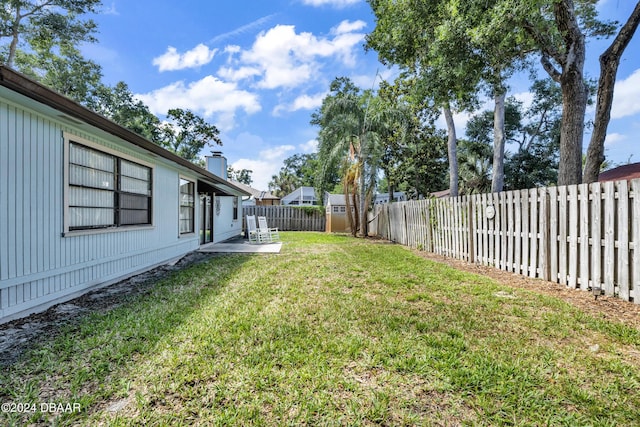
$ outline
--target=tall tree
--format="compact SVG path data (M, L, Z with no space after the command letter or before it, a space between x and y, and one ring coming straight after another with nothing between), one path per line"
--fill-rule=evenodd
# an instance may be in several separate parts
M278 175L273 175L268 185L270 193L271 191L276 196L281 198L291 193L300 186L299 184L298 177L292 173L288 171L284 171L281 169Z
M505 100L505 139L511 148L505 157L505 187L511 190L547 186L555 183L557 179L559 145L562 103L560 87L550 79L535 81L530 88L534 96L528 109L524 111L522 103L511 97ZM461 144L460 166L461 184L466 193L470 188L476 191L486 183L480 177L488 171L485 166L490 164L491 155L490 151L493 129L493 111L487 110L472 117L468 122L466 134L468 141Z
M13 68L17 54L21 50L27 54L36 54L42 51L42 46L50 45L57 46L64 50L65 47L76 47L83 42L96 42L93 34L96 30L96 24L90 19L86 19L86 14L96 12L102 0L9 0L3 1L0 10L0 44L4 45L0 55L0 61Z
M89 108L157 144L162 145L161 141L162 133L160 121L142 101L136 99L129 89L128 85L123 82L119 82L113 87L99 85L93 95L86 103Z
M467 48L469 36L462 31L458 21L460 17L459 11L464 5L460 3L453 4L443 0L437 0L417 2L409 0L368 0L376 18L376 26L366 39L367 47L377 51L380 59L384 64L397 64L405 73L404 78L413 79L415 92L431 102L444 116L447 124L450 182L450 189L453 196L457 195L458 179L457 175L456 136L453 112L470 108L476 104L476 95L481 78L479 72L472 73L468 72L469 67L479 71L482 66L481 59L474 51Z
M587 37L606 37L611 35L615 28L612 24L598 20L596 8L597 0L496 0L489 14L491 21L486 25L495 33L512 33L516 36L515 40L527 40L527 45L540 55L541 64L552 79L560 84L563 102L562 127L560 142L560 160L558 178L558 185L576 184L582 182L582 153L585 113L589 95L584 76L584 68L586 51L585 46Z
M283 196L290 193L297 188L303 186L314 187L318 190L318 194L322 195L325 191L329 191L334 188L339 179L337 173L332 173L327 176L327 182L323 183L321 188L317 187L317 178L319 174L320 165L319 165L317 153L309 154L294 154L283 161L283 165L277 175L273 175L268 187L274 194Z
M17 52L14 66L25 74L47 86L59 93L68 97L84 105L88 105L101 86L102 70L99 64L84 58L76 47L70 46L64 46L59 49L55 50L50 46L38 46L36 53L27 54L21 51Z
M383 108L397 108L401 107L407 111L406 121L399 123L388 132L381 135L384 148L383 160L380 167L384 173L386 189L392 201L394 191L405 191L408 197L417 198L446 188L445 178L447 174L447 154L446 147L447 139L444 133L436 129L434 123L438 113L434 105L415 90L414 80L403 75L392 83L381 81L378 93Z
M377 19L376 28L367 38L368 46L378 51L382 60L397 64L403 67L415 67L424 78L425 96L431 97L442 109L449 135L448 143L451 195L457 195L456 135L453 121L452 107L458 110L473 108L481 86L485 87L489 95L495 100L494 121L493 191L501 191L503 184L503 167L505 147L504 126L504 103L507 89L505 82L513 72L526 65L527 50L525 45L516 43L515 36L508 32L498 33L486 30L490 21L488 14L495 0L433 0L418 2L407 0L369 0Z
M202 118L188 110L178 109L170 109L167 114L168 122L163 124L160 129L162 134L161 141L162 146L184 158L192 162L197 163L199 159L199 153L205 146L213 144L222 145L222 142L219 137L219 131L216 126L208 123Z
M237 170L230 166L229 165L227 172L230 179L250 186L253 181L251 176L253 172L252 170L244 169Z
M605 159L604 152L604 143L609 122L617 71L621 57L638 27L640 20L640 2L638 2L627 21L621 28L611 44L600 56L600 75L598 85L595 120L590 142L587 151L583 182L588 183L597 181L600 169Z
M462 194L470 194L485 193L491 191L492 181L491 183L492 152L491 143L482 142L462 139L459 144L459 162L460 184ZM487 113L492 113L488 110Z
M319 159L321 164L329 165L343 162L344 181L357 186L357 206L358 235L367 236L367 211L376 182L381 160L384 152L381 134L389 132L399 122L405 119L403 111L399 109L381 108L379 99L370 91L362 92L347 79L335 79L331 86L332 92L324 100L318 112L313 115L312 124L320 125L319 140ZM345 184L345 196L349 199L348 188Z

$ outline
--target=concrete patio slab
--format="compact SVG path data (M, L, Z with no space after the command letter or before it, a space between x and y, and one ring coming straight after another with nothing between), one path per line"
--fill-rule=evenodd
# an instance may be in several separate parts
M200 252L231 253L280 253L282 242L263 244L250 244L247 240L241 239L235 239L233 240L217 243L211 243L203 245L197 250Z

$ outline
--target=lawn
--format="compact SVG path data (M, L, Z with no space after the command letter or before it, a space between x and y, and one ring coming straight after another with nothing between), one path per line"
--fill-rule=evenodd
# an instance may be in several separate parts
M387 425L635 425L640 423L640 330L593 317L557 299L520 289L515 289L426 260L401 246L318 233L281 233L284 243L281 255L224 255L189 267L158 282L150 294L135 297L114 309L92 314L52 338L44 337L32 353L0 374L0 402L76 404L79 410L67 412L0 413L0 424L113 425Z

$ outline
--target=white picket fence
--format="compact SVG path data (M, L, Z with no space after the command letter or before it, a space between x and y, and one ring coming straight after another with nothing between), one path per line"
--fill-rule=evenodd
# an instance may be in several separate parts
M606 295L614 295L624 300L640 303L640 179L629 181L620 181L536 189L438 199L402 202L377 206L371 216L370 233L414 248L489 266L530 277L542 279L585 290L595 287L602 288Z
M266 206L243 206L243 214L246 222L246 215L265 216L270 227L276 227L281 231L325 231L326 223L326 217L324 211L316 210L311 211L305 208L290 206L268 205Z

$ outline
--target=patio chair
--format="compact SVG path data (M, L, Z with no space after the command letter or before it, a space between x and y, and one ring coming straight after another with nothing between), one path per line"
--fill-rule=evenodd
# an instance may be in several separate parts
M278 228L268 228L266 217L262 216L258 216L258 229L260 234L264 236L265 240L266 238L268 242L275 242L280 241Z
M252 215L247 215L246 218L247 226L247 230L249 243L261 243L266 242L267 235L259 230L258 229L256 223L256 217Z

